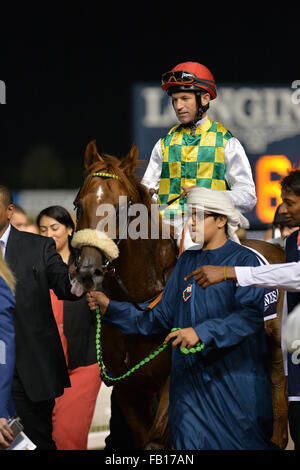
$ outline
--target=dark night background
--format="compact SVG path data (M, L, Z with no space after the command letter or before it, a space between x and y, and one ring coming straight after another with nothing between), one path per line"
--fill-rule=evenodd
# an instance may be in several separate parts
M229 4L223 9L216 3L162 3L158 6L151 3L80 2L77 6L69 2L58 5L14 4L5 8L1 6L0 27L0 79L6 83L6 105L0 107L0 147L2 167L1 182L12 188L74 188L82 182L84 149L91 139L96 138L100 151L123 157L128 151L133 140L131 125L131 87L134 82L143 81L159 83L161 74L180 62L188 60L200 61L211 69L218 83L278 83L289 86L293 80L300 79L299 54L299 7L269 4L270 8L262 11L258 6L239 7Z

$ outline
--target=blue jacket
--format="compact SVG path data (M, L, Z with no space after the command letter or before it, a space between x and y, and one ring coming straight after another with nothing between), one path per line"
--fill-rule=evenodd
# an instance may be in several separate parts
M230 265L255 266L259 264L256 255L247 248L228 240L222 247L214 250L190 250L183 253L176 265L167 283L162 299L153 310L144 313L136 309L130 303L110 301L104 320L115 325L124 333L135 333L146 334L162 332L168 333L171 328L180 328L193 327L206 347L201 352L185 355L177 348L172 351L172 359L170 393L169 421L173 445L178 450L214 450L218 449L235 450L271 449L277 447L271 443L273 420L271 387L268 371L268 353L264 328L264 290L253 287L238 287L234 281L224 282L204 289L192 280L185 281L184 276L201 265Z
M16 414L11 397L11 390L13 378L15 362L15 332L12 312L15 307L15 299L9 287L0 276L0 418L7 418Z

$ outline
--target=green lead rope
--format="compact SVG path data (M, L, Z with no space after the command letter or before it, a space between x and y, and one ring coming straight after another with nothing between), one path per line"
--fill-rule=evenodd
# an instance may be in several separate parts
M154 351L148 356L142 360L128 371L124 374L118 377L112 377L106 372L105 367L103 361L101 343L101 317L100 310L98 307L96 310L96 319L97 323L96 332L96 353L98 365L100 370L102 379L110 383L115 383L120 381L128 377L134 372L144 365L148 363L152 360L168 347L170 343L163 343ZM199 352L204 349L204 344L199 342L196 346L189 349L184 347L179 350L184 354L194 353ZM172 328L172 332L181 329L179 328Z

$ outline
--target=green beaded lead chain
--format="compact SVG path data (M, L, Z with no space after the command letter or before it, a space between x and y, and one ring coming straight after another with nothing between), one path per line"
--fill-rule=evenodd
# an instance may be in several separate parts
M102 357L101 338L101 317L100 310L98 307L96 310L96 319L97 323L96 332L96 352L97 360L101 374L101 378L109 382L117 382L126 378L134 372L144 365L148 363L152 360L168 347L170 343L163 343L153 352L148 356L142 360L128 371L122 375L118 377L112 377L106 372ZM195 353L200 351L204 349L204 344L199 342L196 346L189 349L184 347L179 350L184 354ZM172 332L181 329L179 328L172 328Z

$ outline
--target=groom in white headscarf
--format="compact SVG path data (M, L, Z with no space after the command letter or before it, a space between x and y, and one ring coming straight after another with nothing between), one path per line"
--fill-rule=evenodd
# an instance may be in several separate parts
M213 217L215 222L220 215L223 220L226 219L225 229L225 233L229 238L237 243L240 243L236 233L239 228L249 228L249 221L236 209L231 198L225 193L201 187L193 187L189 194L187 201L189 209L189 215L188 224L191 238L194 243L190 248L200 248L198 244L202 245L205 241L204 225L204 221L208 214Z
M192 208L196 208L200 214L206 209L212 212L224 215L228 218L228 236L239 244L239 240L235 232L239 228L249 228L249 221L237 210L236 210L232 199L226 192L209 189L202 187L195 186L188 192L187 203L190 215ZM198 237L193 237L191 231L190 218L183 212L181 223L178 225L184 228L179 230L180 234L177 242L181 251L188 249L199 249L198 243L199 245ZM201 223L201 214L197 221Z
M173 338L173 344L170 391L169 421L173 447L178 450L208 450L227 449L237 450L272 449L274 445L270 441L273 429L272 399L268 368L268 353L263 319L264 301L264 291L254 287L238 287L235 282L226 282L204 289L192 280L187 282L183 277L197 267L205 264L224 265L242 265L255 266L259 264L256 255L248 249L231 240L240 224L245 222L224 191L216 191L200 188L192 188L188 200L191 213L191 234L195 241L200 244L200 249L183 251L165 287L162 299L152 310L140 311L130 303L110 300L101 292L91 292L88 297L91 309L100 305L103 320L113 325L123 333L147 335L166 332L165 343ZM199 346L201 351L195 352ZM174 328L178 329L169 333Z

